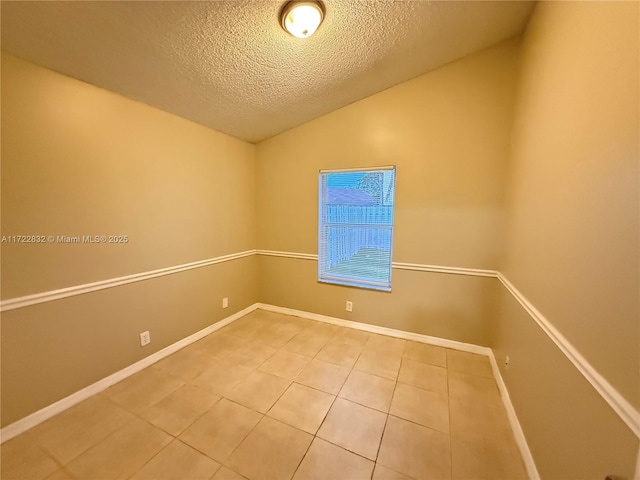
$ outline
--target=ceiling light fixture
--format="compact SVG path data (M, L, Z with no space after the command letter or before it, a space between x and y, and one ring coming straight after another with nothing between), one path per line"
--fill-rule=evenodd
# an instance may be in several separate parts
M316 1L291 1L284 6L280 16L281 24L284 29L292 35L298 38L306 38L311 36L317 29L323 20L324 14L324 10L322 4Z

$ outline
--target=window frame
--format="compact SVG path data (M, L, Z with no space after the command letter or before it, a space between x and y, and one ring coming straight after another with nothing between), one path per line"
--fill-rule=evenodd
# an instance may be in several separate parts
M385 165L359 168L334 169L320 170L318 176L318 269L317 282L325 284L347 286L377 291L392 292L393 248L395 224L396 165ZM392 193L393 199L390 224L362 223L355 224L347 223L330 223L326 221L326 204L327 192L325 192L327 176L333 173L354 173L358 172L369 173L384 172L389 170L393 171L392 178ZM344 224L344 228L369 228L379 230L390 230L389 253L389 265L388 282L363 277L332 275L328 274L326 266L328 259L327 250L329 246L328 235L328 228Z

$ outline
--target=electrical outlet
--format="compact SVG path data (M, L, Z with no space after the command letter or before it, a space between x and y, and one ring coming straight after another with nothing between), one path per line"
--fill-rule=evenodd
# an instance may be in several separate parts
M353 310L353 302L349 301L346 301L346 311L348 312L352 312Z
M146 331L140 334L140 342L141 346L145 346L149 344L151 342L150 335L149 331Z
M228 306L228 297L224 297L222 300L222 308L227 308Z
M507 355L505 358L505 362L504 362L506 367L508 367L510 363L510 357Z

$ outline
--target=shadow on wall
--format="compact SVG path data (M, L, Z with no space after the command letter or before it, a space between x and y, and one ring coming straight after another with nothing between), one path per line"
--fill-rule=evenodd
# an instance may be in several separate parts
M479 322L477 318L471 318L463 309L447 308L425 308L417 305L412 307L404 318L393 327L405 331L413 331L427 335L468 343L484 346L488 345L488 336L482 326L482 321Z
M413 291L403 291L401 284L395 292L400 298L395 300L407 306L404 314L395 317L391 325L384 325L403 330L483 346L489 346L490 332L486 329L495 311L501 285L498 279L433 273L418 272L423 281L422 291L415 295ZM413 276L416 272L403 272Z

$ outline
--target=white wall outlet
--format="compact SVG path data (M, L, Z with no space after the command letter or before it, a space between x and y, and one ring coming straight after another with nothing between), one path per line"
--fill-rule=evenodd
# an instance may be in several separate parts
M149 344L151 342L150 335L149 331L146 331L140 334L140 342L141 346L145 346Z
M224 297L222 300L222 308L227 308L228 306L228 297Z
M346 301L346 311L348 312L352 312L353 310L353 302L349 301Z

